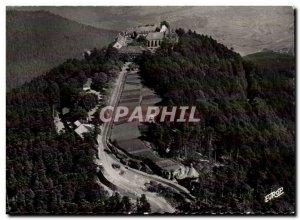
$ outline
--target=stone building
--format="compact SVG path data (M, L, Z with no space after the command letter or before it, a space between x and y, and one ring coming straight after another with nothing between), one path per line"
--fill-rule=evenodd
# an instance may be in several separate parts
M147 41L147 46L150 47L159 47L161 44L165 36L165 32L151 32L153 33L149 33L146 37Z
M137 55L139 53L136 53L136 47L132 52L132 48L129 49L128 47L136 46L140 43L136 40L138 39L142 36L146 38L147 42L146 45L138 45L145 48L146 49L147 48L151 51L161 46L161 44L165 38L170 40L170 42L176 42L178 41L178 37L176 33L170 30L170 28L165 25L162 25L159 29L159 26L155 25L147 25L145 26L139 26L127 29L125 32L120 33L116 39L116 41L113 46L114 48L118 49L120 53L125 53Z
M113 46L114 48L119 49L127 45L127 38L123 33L119 33L118 38L117 36L116 41L114 45Z

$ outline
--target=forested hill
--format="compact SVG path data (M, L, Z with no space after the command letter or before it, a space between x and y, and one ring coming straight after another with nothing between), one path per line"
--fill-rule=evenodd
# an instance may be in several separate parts
M96 146L96 136L99 131L96 126L90 133L86 133L82 139L70 128L59 134L55 130L53 115L54 110L60 111L62 107L66 106L70 108L68 120L79 120L87 117L87 112L98 104L97 95L82 92L82 88L88 77L92 79L92 88L104 93L103 88L107 88L120 70L122 63L114 57L115 51L110 49L99 50L93 49L90 56L86 54L83 60L70 59L54 68L46 74L35 78L30 82L12 90L7 93L6 114L6 188L7 214L86 214L90 213L99 214L103 213L114 214L120 214L134 211L138 213L149 212L149 205L144 196L133 205L127 196L122 197L117 193L109 196L107 191L98 183L97 166L94 161L98 153Z
M32 78L40 75L69 58L78 58L86 49L90 49L95 47L100 48L105 46L113 40L118 32L103 29L99 29L81 24L44 11L23 11L7 10L6 21L6 25L7 53L6 57L7 61L7 88L8 90L32 79Z
M295 62L295 57L292 55L291 54L279 53L272 51L262 51L264 52L253 53L255 54L250 54L242 58L244 58L244 59L252 62L262 67L267 67L282 66L283 70L284 69L288 66L293 67L293 66Z
M164 157L180 158L188 164L193 163L195 168L200 172L200 178L194 181L180 181L198 198L194 204L182 204L179 208L184 212L195 212L199 213L224 212L238 213L245 212L260 213L264 212L277 213L290 213L295 211L295 64L294 57L275 53L266 55L258 54L243 58L233 51L218 43L212 38L189 31L177 30L179 37L179 43L174 45L164 41L161 49L154 54L145 54L139 61L141 71L140 74L145 84L153 88L163 99L162 105L196 105L201 118L201 123L185 126L169 123L150 126L148 131L145 135L148 140L154 143L159 153ZM264 203L264 196L280 187L284 187L285 195L269 203ZM208 166L203 160L210 160Z

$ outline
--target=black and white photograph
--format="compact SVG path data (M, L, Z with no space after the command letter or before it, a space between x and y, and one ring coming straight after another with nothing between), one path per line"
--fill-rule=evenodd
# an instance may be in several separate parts
M5 49L5 72L2 84L5 103L3 130L3 169L3 212L8 216L122 216L219 216L245 215L266 216L271 215L296 216L296 160L296 40L297 8L292 5L257 6L225 5L214 6L118 5L40 5L36 3L29 5L15 5L7 1L3 8L5 19Z

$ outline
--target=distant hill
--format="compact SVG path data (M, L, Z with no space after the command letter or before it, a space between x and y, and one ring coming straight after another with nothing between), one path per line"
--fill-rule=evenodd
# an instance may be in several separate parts
M18 10L38 10L43 9L71 20L96 27L105 29L120 30L137 25L156 23L165 20L169 22L172 28L184 27L186 29L194 30L198 33L212 36L214 39L230 48L233 47L236 52L245 55L261 51L265 48L270 50L284 52L294 52L294 7L249 7L234 7L230 6L210 7L199 6L185 7L136 6L112 7L49 7L45 6L43 7L18 7Z
M7 21L6 25L7 35L7 90L13 88L35 77L44 73L56 65L69 58L75 58L80 56L85 49L90 49L95 47L100 48L106 45L113 40L117 33L116 31L101 29L81 24L53 14L45 11L23 11L7 10Z
M276 64L276 63L281 65L289 63L294 65L295 61L295 57L293 55L284 53L280 53L272 51L262 51L264 52L253 53L255 54L250 54L244 57L245 60L248 60L254 62L259 65L272 65Z

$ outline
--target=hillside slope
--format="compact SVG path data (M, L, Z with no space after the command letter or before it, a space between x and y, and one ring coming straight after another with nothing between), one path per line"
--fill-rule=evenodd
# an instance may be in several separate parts
M117 33L116 31L105 30L83 25L78 23L44 11L19 11L7 10L7 21L6 26L7 36L7 88L8 90L30 80L34 77L42 74L62 62L68 58L75 58L80 56L84 50L96 47L100 48L106 45L113 40Z
M240 213L244 212L259 213L293 213L295 209L295 93L295 61L293 56L271 52L252 55L244 59L238 54L211 38L191 31L185 33L182 29L177 31L180 40L177 45L162 44L161 49L154 54L146 54L139 59L140 69L140 74L145 84L154 89L162 98L161 106L196 106L201 119L200 123L184 125L170 122L153 123L145 134L145 138L154 145L159 155L175 159L180 158L182 163L191 164L201 174L196 181L186 180L180 181L196 198L197 202L193 204L182 204L179 209L185 213ZM285 195L269 203L264 202L265 195L280 187L284 187Z
M295 63L295 58L294 56L290 54L285 54L279 53L272 51L270 51L266 50L268 51L257 52L259 53L250 54L244 57L245 60L251 61L261 66L270 65L274 66L272 65L278 64L282 65L282 63L288 64L289 63Z

